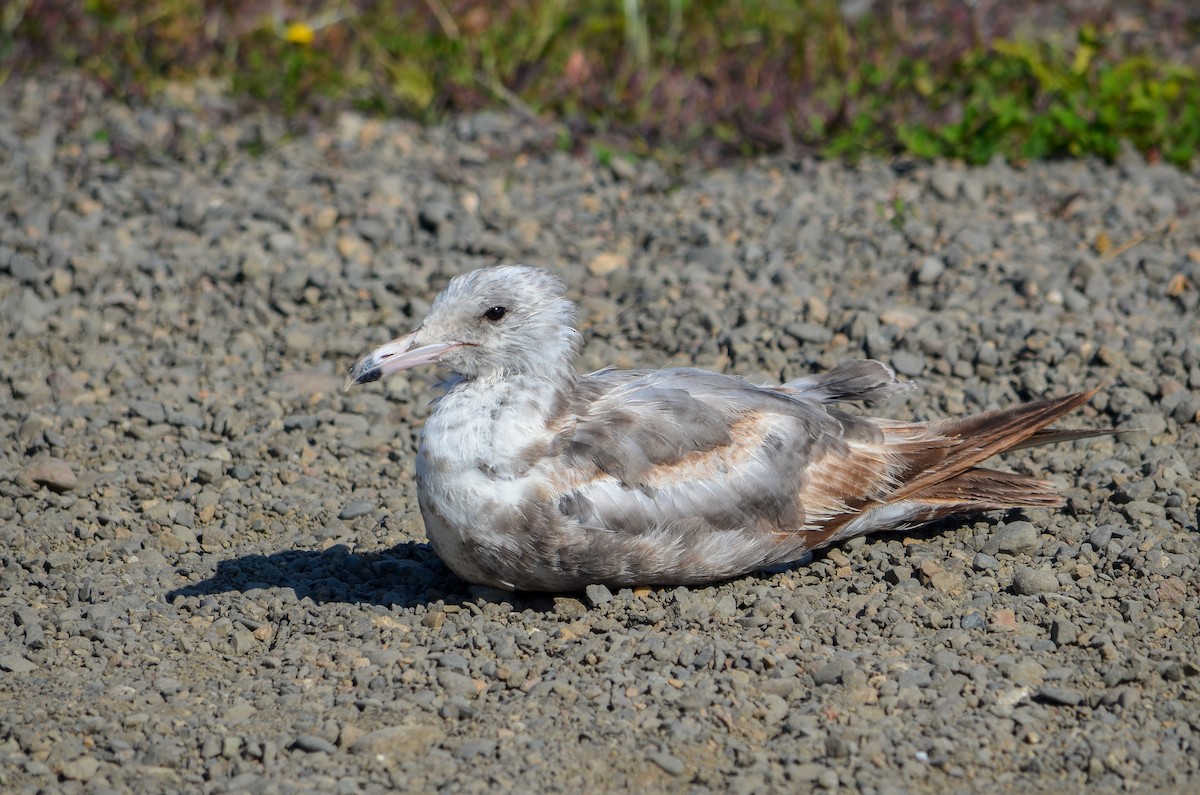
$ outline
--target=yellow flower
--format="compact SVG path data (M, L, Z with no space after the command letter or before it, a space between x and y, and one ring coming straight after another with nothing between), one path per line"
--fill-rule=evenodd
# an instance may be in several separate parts
M296 22L287 26L283 34L283 38L290 43L304 45L310 45L314 41L315 35L313 28L307 24L302 22Z

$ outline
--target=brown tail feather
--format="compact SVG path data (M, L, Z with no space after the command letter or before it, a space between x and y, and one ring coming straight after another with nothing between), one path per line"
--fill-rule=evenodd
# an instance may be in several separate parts
M908 499L935 505L958 506L946 513L1000 510L1017 507L1061 507L1065 502L1053 489L1052 483L1019 474L979 468L973 468L912 495Z
M954 420L940 420L925 424L880 422L894 469L886 486L867 491L844 502L846 509L824 524L822 544L858 534L918 525L952 515L1024 507L1057 507L1065 503L1050 483L1023 475L978 467L987 459L1010 450L1119 432L1057 429L1046 427L1095 396L1097 389Z
M1066 429L1046 428L1036 432L1024 441L1009 448L1004 452L1008 452L1052 444L1124 433L1129 431L1125 429L1106 429L1100 430L1078 429Z
M934 467L925 470L909 480L888 497L889 502L907 499L924 494L942 484L953 483L985 460L1012 449L1071 438L1071 431L1045 431L1045 427L1087 402L1098 392L1098 388L1089 391L1029 403L1006 409L986 412L962 419L940 420L929 423L928 429L932 434L955 440ZM961 484L971 483L971 479L957 481ZM1027 478L1026 486L1037 482ZM1040 431L1043 437L1034 442ZM1024 505L1024 503L1007 503L1007 505Z

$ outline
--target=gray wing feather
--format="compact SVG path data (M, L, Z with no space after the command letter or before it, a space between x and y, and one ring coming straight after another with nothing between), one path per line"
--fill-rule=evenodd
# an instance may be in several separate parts
M850 442L882 441L882 433L872 421L840 413L804 396L750 384L741 379L700 370L672 369L616 378L612 385L606 372L585 377L576 394L592 396L578 408L576 423L565 431L560 448L565 468L596 474L586 485L563 496L560 508L590 527L634 531L639 527L690 517L705 517L712 528L768 526L791 530L804 524L799 495L809 464L844 450Z
M881 402L914 390L916 385L912 382L898 382L893 370L877 360L852 360L840 364L827 372L805 376L786 383L776 390L795 397L824 403L831 402L861 401L870 404Z
M629 487L642 487L648 473L657 466L674 464L694 454L710 452L733 444L732 428L740 419L756 413L792 417L795 437L790 444L806 448L805 437L841 436L845 425L804 393L794 394L775 388L755 386L739 378L696 369L680 368L656 371L641 371L629 378L627 371L602 371L582 378L577 392L590 398L585 405L575 407L578 420L568 432L563 453L569 464L586 469L594 467L616 478Z

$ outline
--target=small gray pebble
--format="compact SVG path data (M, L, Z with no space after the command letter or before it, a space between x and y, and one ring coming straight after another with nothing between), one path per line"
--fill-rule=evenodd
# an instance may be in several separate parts
M1065 706L1076 706L1083 702L1083 696L1075 690L1055 685L1041 685L1036 692L1037 699L1044 702Z
M440 670L437 677L438 684L449 694L469 698L475 697L478 693L475 683L470 677L452 670Z
M561 618L568 620L574 620L583 617L587 612L587 607L574 597L554 597L554 603L555 613Z
M961 629L966 630L976 629L984 627L986 623L984 616L976 611L971 611L962 615L959 621L959 625Z
M946 270L944 261L938 257L929 256L922 259L918 264L916 275L917 282L921 284L932 284L938 280Z
M143 418L153 424L159 424L166 421L166 410L162 403L157 401L138 400L130 401L129 407L131 412L134 416Z
M842 680L845 674L853 669L853 663L844 658L836 658L821 667L812 674L814 682L819 685L834 684Z
M470 664L466 657L459 654L451 653L444 653L438 660L439 667L465 672L469 671Z
M376 508L376 502L372 500L358 499L347 501L338 515L338 518L344 520L351 520L371 513Z
M38 666L24 657L17 655L9 654L0 656L0 669L14 674L28 673L37 670Z
M973 205L980 205L984 201L986 192L986 187L984 182L976 172L968 172L963 175L961 186L961 191L964 197Z
M1052 571L1027 567L1021 567L1016 571L1013 581L1013 592L1019 595L1032 595L1055 592L1059 589L1059 582L1056 574Z
M926 365L926 358L921 354L908 351L896 351L891 358L891 363L894 369L900 374L912 377L920 376L924 372Z
M318 736L309 734L305 734L297 737L293 744L295 748L308 753L312 753L321 752L331 754L336 753L337 749L332 743Z
M94 757L85 755L62 764L61 774L64 779L83 782L87 782L94 778L100 768L100 761Z
M930 186L940 199L951 201L957 198L961 183L961 177L958 171L945 168L939 168L932 173L930 180Z
M657 752L648 755L649 760L658 766L664 771L670 775L678 777L683 775L687 770L683 761L675 756L665 752Z
M495 753L497 745L496 740L482 739L474 739L466 742L461 746L456 754L457 758L463 761L469 761L476 757L490 757Z
M57 459L45 459L34 463L28 466L25 471L25 477L34 484L45 487L54 492L63 493L70 491L78 485L78 478L70 465L65 461Z
M833 335L832 331L824 326L814 323L790 323L784 328L788 334L801 342L821 344L830 341Z
M613 595L608 587L602 584L590 584L585 589L585 594L590 604L594 607L598 607L609 603L613 600Z
M1025 521L1017 521L1010 523L986 541L981 551L989 555L994 555L998 553L1017 554L1033 554L1039 547L1039 534L1037 529L1032 523Z
M844 759L849 757L853 751L851 745L845 738L838 734L831 734L827 737L826 744L826 755L831 758L836 759Z
M1072 644L1077 640L1079 633L1079 628L1067 618L1059 618L1052 621L1050 632L1050 639L1059 646Z
M972 567L977 571L997 571L1000 566L999 561L993 556L983 552L978 552L973 556L972 563Z
M1104 525L1097 528L1090 533L1088 537L1088 542L1095 550L1100 551L1107 549L1109 542L1112 538L1114 529L1112 525Z

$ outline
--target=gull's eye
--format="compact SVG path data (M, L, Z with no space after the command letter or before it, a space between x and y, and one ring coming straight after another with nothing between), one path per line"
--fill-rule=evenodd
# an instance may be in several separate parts
M485 311L482 317L491 322L497 322L505 316L507 311L506 307L502 306L493 306Z

